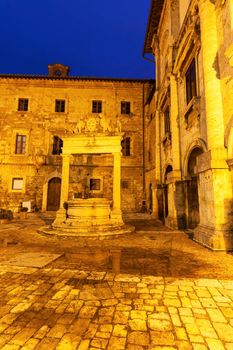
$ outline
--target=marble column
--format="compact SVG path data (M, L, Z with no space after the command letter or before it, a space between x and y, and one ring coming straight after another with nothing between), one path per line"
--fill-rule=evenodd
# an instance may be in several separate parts
M117 153L113 153L114 164L113 171L113 205L111 217L114 222L118 222L120 223L122 222L121 205L121 153L119 152L115 152Z

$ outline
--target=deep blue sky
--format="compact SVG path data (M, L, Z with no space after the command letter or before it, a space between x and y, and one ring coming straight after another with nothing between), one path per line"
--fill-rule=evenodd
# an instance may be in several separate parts
M71 67L70 75L89 76L145 78L154 78L154 64L141 58L150 4L150 0L0 0L0 45L1 49L0 60L0 73L37 74L47 74L47 65L51 63L62 63Z

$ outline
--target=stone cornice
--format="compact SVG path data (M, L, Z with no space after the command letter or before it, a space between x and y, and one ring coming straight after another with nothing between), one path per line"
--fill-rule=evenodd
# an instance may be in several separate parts
M90 77L70 76L65 76L67 77L61 76L57 77L53 76L41 75L19 74L0 74L0 80L3 79L25 79L30 80L28 79L35 80L45 80L66 81L103 81L110 82L114 81L119 82L135 82L144 83L149 82L154 83L154 79L126 78L118 78L98 77Z
M151 48L153 36L157 31L159 24L163 6L164 2L164 0L151 0L150 12L149 15L146 32L143 52L144 54L149 53L153 53L152 46Z

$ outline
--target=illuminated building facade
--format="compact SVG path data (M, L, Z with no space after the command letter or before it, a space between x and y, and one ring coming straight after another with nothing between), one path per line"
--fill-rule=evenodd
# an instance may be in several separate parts
M232 181L233 150L233 0L190 0L152 0L145 41L144 54L154 53L156 64L155 121L155 136L154 145L156 157L155 162L154 178L146 183L147 193L151 190L154 204L153 213L164 220L167 225L173 228L188 228L193 231L195 240L213 249L225 250L233 248Z
M140 212L145 205L144 191L145 179L143 147L144 135L143 122L147 107L145 102L154 84L154 80L95 78L85 78L69 76L69 67L60 64L50 65L48 76L14 75L0 75L0 121L1 125L0 134L0 208L6 208L18 211L23 202L30 202L33 206L45 212L59 209L60 201L63 136L81 134L84 129L93 134L114 135L116 128L122 134L121 181L121 207L123 212ZM111 154L87 154L73 154L70 159L69 192L69 198L103 197L112 200L113 186L113 158Z

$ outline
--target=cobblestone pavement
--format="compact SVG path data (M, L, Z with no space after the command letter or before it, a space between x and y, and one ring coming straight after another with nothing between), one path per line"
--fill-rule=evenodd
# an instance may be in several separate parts
M2 241L0 275L0 349L47 349L78 349L141 350L145 349L182 350L233 350L233 257L229 254L212 252L196 244L183 233L170 231L151 222L137 221L136 226L140 228L134 235L113 240L89 242L85 240L74 242L52 239L37 235L36 230L41 223L39 219L33 216L26 222L17 221L9 225L1 225L0 232ZM29 267L7 265L6 261L26 251L35 252L41 251L60 254L64 253L62 257L41 268ZM134 263L140 266L133 268ZM153 263L159 267L152 267Z

